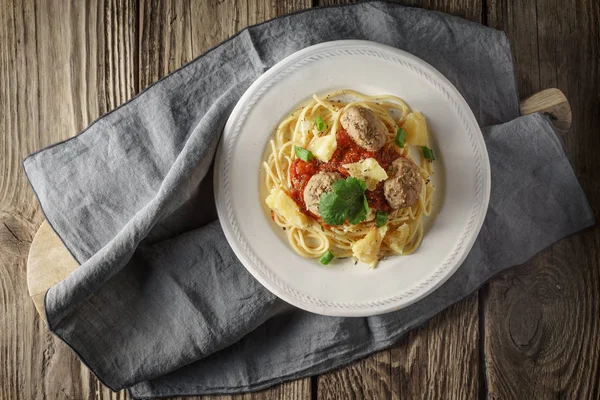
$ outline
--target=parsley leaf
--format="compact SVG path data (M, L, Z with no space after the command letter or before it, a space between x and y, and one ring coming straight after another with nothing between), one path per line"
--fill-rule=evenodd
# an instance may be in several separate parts
M433 161L435 160L435 157L432 149L431 149L426 146L421 146L424 158L428 160Z
M407 135L405 131L401 128L402 127L398 128L395 139L395 144L400 148L404 148Z
M365 220L367 215L369 211L369 207L367 201L366 196L362 194L362 201L355 202L349 209L347 213L349 223L354 225L359 223Z
M325 123L321 116L318 116L315 120L315 124L317 128L320 132L324 130L328 127Z
M326 223L330 225L339 225L343 224L346 219L346 216L343 202L339 200L339 198L334 191L322 194L320 198L319 213L320 211L321 216Z
M365 194L366 189L366 185L363 181L353 177L338 180L332 184L332 191L321 195L319 209L321 216L326 223L330 225L339 225L348 220L350 224L357 224L365 220L368 212L369 208Z
M310 151L298 146L294 146L295 153L297 157L306 162L310 162L314 157L313 153Z
M364 194L366 187L365 182L357 178L353 177L349 177L345 179L346 180L341 179L333 183L332 187L334 192L340 196L344 201L351 201L356 198Z

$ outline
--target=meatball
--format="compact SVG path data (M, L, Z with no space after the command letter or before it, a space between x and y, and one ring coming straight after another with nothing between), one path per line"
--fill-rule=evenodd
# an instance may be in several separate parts
M351 138L360 146L369 151L376 151L383 147L386 141L387 128L383 122L370 110L366 108L358 106L354 106L347 109L342 115L340 119L341 125L348 133Z
M395 209L410 207L417 203L423 186L423 179L418 166L411 160L402 157L395 160L390 168L389 177L384 183L384 195L390 206Z
M332 186L334 182L342 178L342 177L339 173L331 172L319 172L311 177L306 186L303 195L307 210L315 215L320 216L319 207L321 195L332 190Z

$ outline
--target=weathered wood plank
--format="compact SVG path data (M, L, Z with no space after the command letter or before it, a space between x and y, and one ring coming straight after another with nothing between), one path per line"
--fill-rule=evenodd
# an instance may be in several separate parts
M439 11L464 18L473 21L480 22L482 17L482 4L481 0L454 0L450 1L444 0L393 0L392 2L408 6L413 6L431 10ZM360 0L317 0L317 6L331 6L358 3Z
M157 0L148 0L140 3L140 47L139 51L140 87L143 88L183 65L212 47L218 44L245 27L256 24L283 14L311 7L311 0L262 1L258 0L207 2L174 1L167 4Z
M367 399L389 399L392 393L391 370L391 355L390 350L385 350L379 352L364 359L344 367L319 376L317 379L318 384L317 399L354 399L358 400Z
M506 31L510 36L516 69L519 90L521 97L531 94L545 88L541 86L539 75L539 49L537 25L538 19L535 2L524 0L491 0L488 6L488 26Z
M595 228L559 242L522 266L507 272L491 282L485 295L484 324L485 362L490 398L600 398L600 230ZM528 95L540 88L556 86L564 92L571 104L573 119L571 131L563 136L565 147L577 175L593 206L600 204L600 186L595 175L600 169L598 145L600 74L600 6L596 0L575 1L541 0L534 2L510 0L495 0L489 3L488 19L492 26L504 29L513 43L519 88L522 95Z
M186 63L192 59L192 23L191 2L184 1L164 2L156 0L139 2L139 29L140 33L139 40L139 85L142 89Z
M474 293L466 299L449 308L434 318L423 327L415 330L391 349L392 369L392 386L394 399L410 399L414 398L433 399L473 399L477 397L479 389L478 365L479 361L478 345L479 333L477 307L478 309L478 294Z
M412 332L392 348L341 369L318 377L318 398L365 398L380 399L389 398L471 398L477 396L479 389L478 365L479 361L478 296L476 293L427 323L424 327ZM482 3L478 0L458 0L454 1L428 0L402 0L401 4L442 11L478 22L482 20ZM331 0L319 0L318 5L332 5L349 3L349 1Z
M134 64L137 10L134 3L121 0L106 3L9 1L0 2L0 160L0 322L0 399L65 398L89 398L118 399L124 397L124 392L114 394L102 387L66 346L48 332L27 293L25 263L30 242L43 218L33 194L26 183L20 162L28 154L40 148L72 136L101 114L123 102L137 90Z
M309 378L300 380L287 382L262 391L235 395L198 396L176 397L167 398L167 400L253 400L273 400L277 399L294 400L307 400L311 399L311 380Z

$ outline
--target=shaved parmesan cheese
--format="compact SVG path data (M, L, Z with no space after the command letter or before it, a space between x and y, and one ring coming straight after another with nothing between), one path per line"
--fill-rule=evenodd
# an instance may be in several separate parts
M422 113L418 112L414 112L407 115L402 127L407 134L406 141L407 144L415 146L429 146L428 132L428 128L426 120Z
M376 210L371 207L370 207L368 212L366 216L365 222L367 222L375 220L376 216Z
M293 199L288 196L282 189L274 188L265 200L266 204L274 211L276 212L284 218L291 224L298 227L304 227L308 225L308 220L306 216L300 212L300 209Z
M395 231L389 232L385 238L385 242L390 249L395 253L402 254L403 250L407 243L409 237L410 231L409 225L405 223L396 229Z
M368 158L358 162L344 165L344 166L348 171L351 176L363 180L369 190L373 191L378 183L388 178L386 171L382 168L374 158Z
M379 260L379 252L383 238L385 237L388 228L386 224L385 226L379 228L373 227L370 230L364 238L359 240L352 246L353 256L362 262L368 263L373 269Z
M303 133L307 133L312 127L312 122L305 120L303 120L299 122L299 130Z
M319 161L328 162L337 148L337 143L334 135L328 135L314 139L309 145L308 148Z

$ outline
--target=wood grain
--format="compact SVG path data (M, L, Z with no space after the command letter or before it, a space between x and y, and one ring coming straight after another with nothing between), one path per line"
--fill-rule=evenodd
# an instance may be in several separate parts
M444 0L392 0L391 2L407 6L413 6L426 9L440 11L467 19L476 22L481 22L483 12L482 9L482 0L454 0L450 1ZM361 2L358 0L319 0L315 3L319 6L330 6L350 4Z
M148 0L140 2L140 34L139 41L140 89L145 87L185 64L212 47L218 44L245 27L256 24L283 14L311 7L311 0L259 1L261 0L227 1L217 1L213 2L199 1L192 2L179 0L167 3L157 0Z
M478 316L475 311L478 307L478 295L475 293L435 317L423 327L410 332L406 337L391 349L392 367L392 398L397 399L421 398L426 399L475 399L479 392L479 337Z
M139 87L142 89L191 60L194 53L192 49L192 23L191 2L183 1L175 1L167 3L152 0L139 2L139 19L138 23L140 28L139 39Z
M526 115L538 112L542 113L550 118L555 129L559 132L564 134L570 130L572 123L572 113L570 105L565 95L558 88L552 88L543 90L525 98L520 104L520 110L522 115Z
M528 0L489 0L487 16L489 26L506 31L511 41L520 95L525 96L543 90L539 77L539 60L538 55L539 51L537 26L538 22L536 2L532 2Z
M0 140L0 314L0 399L76 398L123 399L124 393L114 394L99 384L88 370L76 359L71 350L48 332L30 299L25 295L26 279L25 261L32 238L43 218L33 194L26 182L20 162L29 153L73 135L102 113L126 100L135 90L134 50L136 33L135 22L136 4L122 1L100 2L59 2L5 1L0 3Z
M383 350L364 359L344 367L319 376L318 378L317 399L354 399L358 400L367 399L386 399L390 398L392 392L391 379L391 355L390 350Z
M484 295L485 305L483 316L486 372L489 397L494 399L515 398L561 398L596 399L600 397L599 363L600 345L600 231L596 228L561 241L518 268L508 271L490 283ZM600 70L598 66L600 57L600 7L597 1L572 1L540 0L533 2L503 0L488 2L488 19L494 27L504 29L513 43L519 89L522 95L528 95L542 87L555 86L565 94L571 105L573 119L571 132L562 136L569 159L593 207L600 205L600 187L597 177L600 166L598 131L600 124Z

